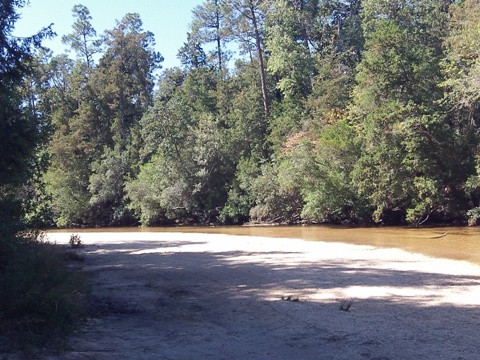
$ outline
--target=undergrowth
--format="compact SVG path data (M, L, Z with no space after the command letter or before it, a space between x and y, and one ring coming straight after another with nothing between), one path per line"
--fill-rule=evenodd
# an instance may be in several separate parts
M72 261L72 257L66 255L65 249L45 241L42 236L34 233L25 233L20 235L12 235L0 238L0 330L0 346L3 341L10 348L33 348L47 345L60 344L66 335L70 334L78 320L85 314L84 300L86 292L86 282L80 274L70 269L68 265Z

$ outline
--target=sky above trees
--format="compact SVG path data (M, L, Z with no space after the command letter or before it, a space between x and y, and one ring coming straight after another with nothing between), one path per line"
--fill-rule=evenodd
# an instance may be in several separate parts
M154 34L156 42L155 50L161 53L164 58L163 67L168 68L179 65L176 55L179 49L186 40L187 36L188 26L192 19L192 9L196 6L202 4L202 0L187 0L175 1L163 0L153 1L141 0L137 1L117 0L32 0L28 6L20 10L21 17L15 26L15 35L25 37L34 34L44 27L54 23L53 30L59 35L51 40L44 41L43 45L50 48L57 54L62 53L66 47L61 42L61 36L71 33L71 27L74 21L72 14L73 5L80 4L85 5L90 11L93 26L100 35L104 30L114 28L116 20L121 20L126 13L138 13L144 23L143 27Z

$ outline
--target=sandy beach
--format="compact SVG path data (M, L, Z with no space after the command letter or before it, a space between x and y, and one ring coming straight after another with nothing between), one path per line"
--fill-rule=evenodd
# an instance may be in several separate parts
M81 267L90 280L92 315L70 340L70 350L60 354L45 354L44 359L310 359L480 359L479 329L480 319L480 267L467 262L432 258L399 250L335 243L212 234L146 233L80 233L86 260ZM61 244L67 244L71 233L51 233L49 239Z

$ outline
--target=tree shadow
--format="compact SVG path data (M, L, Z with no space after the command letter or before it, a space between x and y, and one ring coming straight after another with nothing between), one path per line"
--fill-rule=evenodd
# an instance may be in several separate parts
M480 356L476 335L480 313L477 299L468 298L480 292L480 275L456 275L378 267L371 258L346 259L338 258L304 259L301 251L286 251L200 250L204 241L139 241L117 244L89 245L85 247L86 258L84 272L90 276L92 284L91 304L94 318L106 319L117 327L125 341L101 343L89 333L76 344L87 352L111 346L110 356L131 351L132 343L126 340L146 341L144 348L167 358L268 358L289 359L293 357L309 359L406 359L410 358L437 359L472 359ZM108 337L108 330L102 327L94 335ZM351 302L348 311L340 311L344 301Z

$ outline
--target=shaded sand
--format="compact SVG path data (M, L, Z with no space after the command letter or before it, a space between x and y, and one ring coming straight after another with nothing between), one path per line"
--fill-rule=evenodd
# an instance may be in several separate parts
M71 350L61 354L43 354L45 359L307 359L480 359L480 267L466 262L430 258L396 249L381 249L365 246L294 240L208 234L156 233L82 233L81 238L86 256L83 271L88 274L92 285L92 317L70 340ZM50 240L68 244L70 233L49 234Z

